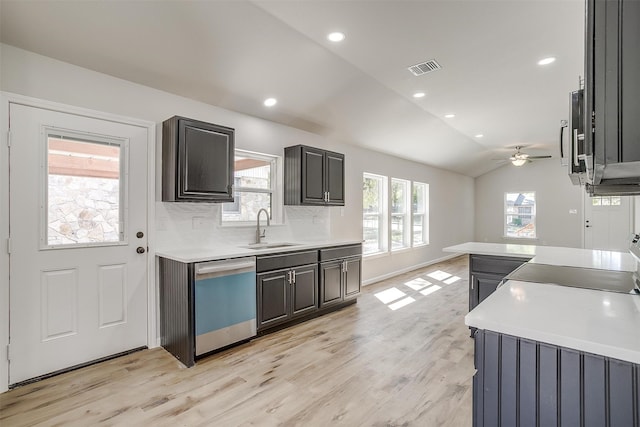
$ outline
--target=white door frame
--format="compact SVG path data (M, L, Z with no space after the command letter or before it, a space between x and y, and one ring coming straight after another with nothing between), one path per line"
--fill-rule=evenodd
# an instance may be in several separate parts
M9 339L9 257L7 245L9 234L9 166L8 152L9 103L15 103L33 107L95 118L130 125L142 127L147 129L147 168L148 172L147 205L147 240L149 248L147 263L147 293L148 297L147 344L149 348L157 347L159 343L157 326L158 311L156 282L155 243L155 210L156 124L152 122L49 101L7 92L0 92L0 232L0 394L8 389L8 379L9 368L7 354Z

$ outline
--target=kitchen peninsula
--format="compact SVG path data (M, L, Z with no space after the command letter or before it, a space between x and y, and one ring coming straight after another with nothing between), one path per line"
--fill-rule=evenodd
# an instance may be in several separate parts
M473 410L474 425L603 425L639 426L640 419L640 294L611 292L547 283L512 280L508 279L465 317L465 324L475 329L475 365ZM637 262L630 253L524 245L514 245L471 242L443 249L448 252L470 253L470 271L476 256L488 257L498 265L500 259L529 259L530 264L584 269L594 277L603 272L620 272L626 277L634 277L631 273L637 271Z

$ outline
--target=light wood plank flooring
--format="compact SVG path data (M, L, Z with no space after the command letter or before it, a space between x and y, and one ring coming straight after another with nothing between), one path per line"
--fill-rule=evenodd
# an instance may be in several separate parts
M75 426L111 425L138 426L471 426L473 344L463 320L468 308L468 262L465 256L423 268L364 288L357 304L323 317L256 339L249 343L199 361L195 367L186 369L161 348L143 351L27 385L0 395L0 426L54 425ZM393 311L375 295L394 287L416 301ZM449 284L428 275L439 270L461 278ZM411 288L425 285L425 280L441 288L427 295Z

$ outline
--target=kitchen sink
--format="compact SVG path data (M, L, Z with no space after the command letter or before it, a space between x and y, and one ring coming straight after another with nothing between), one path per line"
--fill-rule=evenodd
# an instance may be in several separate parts
M264 249L268 249L288 247L300 245L298 243L280 242L276 242L270 243L267 242L263 243L259 243L242 246L239 247L257 250Z

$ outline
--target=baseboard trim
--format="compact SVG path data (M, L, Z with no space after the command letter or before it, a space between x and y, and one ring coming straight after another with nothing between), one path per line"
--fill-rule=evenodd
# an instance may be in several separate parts
M425 267L441 262L454 258L461 256L461 254L454 253L437 259L414 265L386 274L369 279L363 280L362 285L366 286L388 279L392 277Z
M65 368L46 374L22 381L9 385L10 390L49 378L75 370L93 365L127 355L146 349L148 348L146 346L136 348L100 358Z

